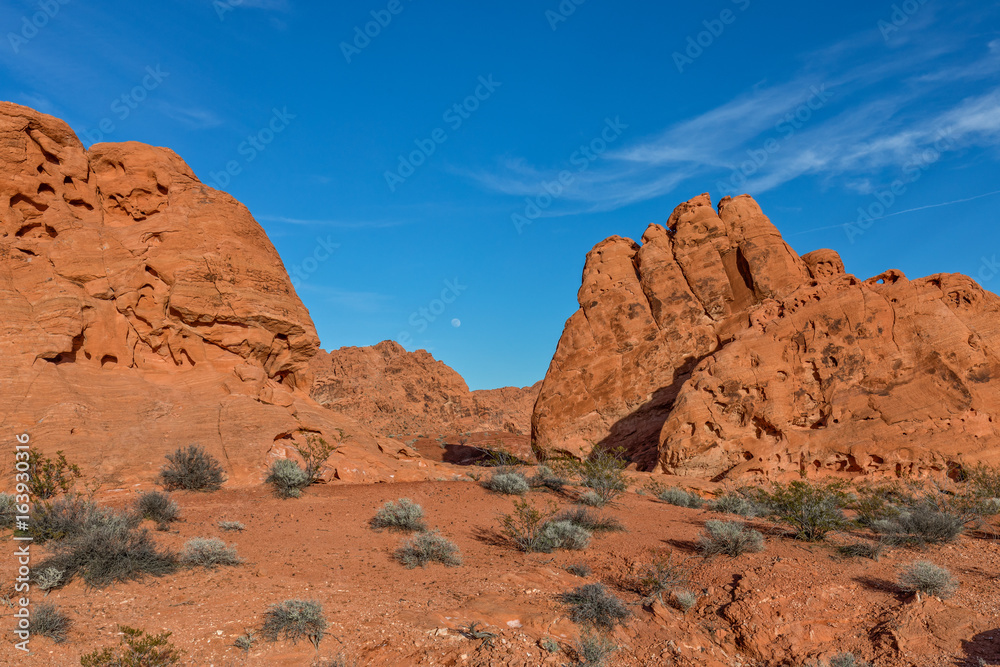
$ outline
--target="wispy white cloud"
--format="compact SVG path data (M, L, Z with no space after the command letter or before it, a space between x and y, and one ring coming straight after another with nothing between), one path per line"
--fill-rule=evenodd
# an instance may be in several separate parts
M268 215L256 216L259 221L271 222L280 224L300 226L316 226L343 229L381 229L402 226L408 223L401 221L360 221L325 219L307 219Z
M217 114L210 110L193 107L186 107L167 102L161 102L156 105L162 114L187 126L194 129L206 129L220 126L225 122Z

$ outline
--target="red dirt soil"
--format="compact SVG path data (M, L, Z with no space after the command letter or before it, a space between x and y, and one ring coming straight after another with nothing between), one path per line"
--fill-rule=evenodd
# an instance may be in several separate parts
M620 520L629 532L598 534L585 551L526 555L498 542L499 515L513 511L513 499L489 493L474 482L424 482L369 485L322 485L310 487L299 500L278 500L264 487L208 493L175 493L183 518L166 533L154 532L157 543L177 550L191 537L219 537L236 547L245 564L233 567L184 570L174 575L90 591L77 581L45 597L71 615L75 623L64 645L34 636L30 658L14 650L10 641L0 644L0 664L77 665L81 654L118 643L117 624L173 633L172 641L184 651L184 664L299 666L343 652L361 665L559 665L572 663L571 647L579 632L556 595L583 583L601 581L632 606L635 616L612 636L620 648L611 665L743 666L796 665L851 650L880 666L935 667L1000 662L1000 586L1000 543L975 532L953 544L925 550L893 549L879 562L838 557L835 546L853 538L837 533L829 543L809 544L793 541L770 523L751 522L768 536L764 553L704 560L692 548L705 521L723 515L664 504L631 489L614 505L599 512ZM427 523L459 546L465 564L452 568L436 564L408 571L392 557L405 534L373 531L367 523L383 503L406 496L424 507ZM638 596L615 585L629 568L649 561L651 549L669 549L689 559L698 605L686 614L658 604L643 609ZM331 628L316 652L309 642L258 643L246 654L232 643L249 628L260 628L267 607L293 597L320 601ZM929 597L920 602L896 592L894 583L899 566L923 558L949 568L962 582L957 594L945 602ZM491 646L463 637L458 628L477 620L497 635ZM571 505L571 498L533 490L528 498L536 504ZM578 561L592 566L594 575L584 580L563 568ZM103 494L99 501L122 506L131 499L124 491ZM245 532L222 532L216 525L219 520L243 521ZM547 636L559 643L561 653L547 653L538 643ZM40 563L45 547L34 547L33 563Z

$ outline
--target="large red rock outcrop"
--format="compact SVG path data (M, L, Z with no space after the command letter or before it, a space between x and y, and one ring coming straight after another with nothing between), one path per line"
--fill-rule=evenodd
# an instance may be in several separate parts
M462 376L424 350L409 352L393 341L384 341L372 347L348 347L317 355L309 362L315 377L311 396L326 407L343 414L384 435L405 435L448 432L453 433L491 431L527 435L530 431L530 416L541 382L526 388L507 387L498 389L470 391Z
M863 281L847 274L837 252L821 249L799 258L749 196L722 199L717 212L705 194L677 207L665 226L650 225L640 244L617 236L604 240L588 255L579 296L580 310L569 319L542 387L532 418L534 448L544 454L586 455L594 446L625 447L640 465L678 474L720 478L754 474L777 476L820 472L904 474L946 470L963 462L1000 459L1000 299L963 275L946 274L910 281L897 270Z
M64 122L14 104L0 103L0 426L5 440L26 431L38 449L48 454L60 449L89 472L111 484L152 480L167 453L187 444L200 444L223 461L233 482L259 482L271 456L284 456L312 432L344 445L330 460L330 474L341 479L385 480L424 474L411 451L319 406L307 396L311 383L308 360L318 352L318 339L308 312L294 292L277 252L246 208L230 196L203 185L187 165L171 150L132 143L95 145L88 151ZM14 452L10 446L0 456L5 470Z

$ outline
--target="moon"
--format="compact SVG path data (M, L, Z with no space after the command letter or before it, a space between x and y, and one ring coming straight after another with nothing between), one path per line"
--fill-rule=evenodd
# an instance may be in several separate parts
M451 320L451 325L456 328L460 327L462 322L458 319L456 318Z

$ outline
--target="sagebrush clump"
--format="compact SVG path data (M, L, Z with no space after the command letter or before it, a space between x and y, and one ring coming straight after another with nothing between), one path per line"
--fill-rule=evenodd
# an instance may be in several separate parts
M507 495L524 495L529 491L530 485L526 477L522 473L514 471L496 472L486 481L482 483L483 487L495 493Z
M914 546L951 542L958 538L965 530L965 521L963 517L940 509L931 502L925 502L901 511L891 518L872 521L869 527L891 544L902 544Z
M423 521L423 508L405 497L396 502L387 502L370 521L371 527L375 529L386 529L413 532L422 532L427 530L427 526Z
M61 643L65 641L68 632L72 625L72 619L53 604L44 602L34 606L29 621L29 629L32 634L48 637L57 643Z
M703 506L704 500L696 494L688 492L678 487L670 487L662 490L656 497L663 502L677 506L697 509Z
M898 582L901 589L906 592L921 593L945 598L953 594L958 587L958 582L948 570L929 561L917 561L903 568L900 572Z
M614 652L619 650L617 645L606 635L585 630L574 645L575 650L581 661L577 664L584 664L590 667L604 667Z
M591 532L569 521L554 520L546 523L542 530L542 538L548 545L550 549L577 550L585 549L589 544L592 536Z
M171 499L168 494L157 491L152 492L142 493L137 497L135 508L137 513L144 518L156 522L158 530L167 530L171 522L179 521L180 509L177 503Z
M199 446L193 445L176 450L173 454L165 456L169 463L160 471L160 479L163 486L168 490L214 491L220 489L225 479L224 470L218 461Z
M764 548L763 534L737 522L709 521L705 523L705 532L700 536L699 543L702 552L706 557L721 554L737 557L745 553L761 552Z
M228 546L221 540L217 538L193 538L186 542L182 551L180 559L183 564L193 567L197 566L209 568L214 568L221 565L232 566L242 563L242 559L238 557L236 548Z
M766 514L766 509L756 502L742 495L735 493L727 493L717 498L709 503L709 509L716 512L730 514L734 514L748 518L755 518Z
M309 478L306 472L301 468L297 462L289 459L280 459L273 462L270 468L268 476L264 482L272 485L277 496L283 498L296 498L300 497L303 489L309 485Z
M613 629L615 625L624 624L633 615L620 599L608 591L604 585L599 583L593 583L581 586L564 593L559 596L560 601L569 606L571 619L577 623L588 625L607 630Z
M653 551L651 562L635 567L623 582L624 587L642 596L644 604L648 605L655 601L664 602L664 594L685 590L690 583L690 569L685 561L676 559L673 552L665 551Z
M322 605L318 602L298 599L290 599L278 604L271 605L265 614L265 620L261 632L266 640L273 642L281 638L287 639L295 643L301 639L306 637L317 649L320 642L325 635L328 624L323 615Z
M460 551L456 545L435 532L423 532L408 540L396 551L395 556L398 561L410 569L418 566L423 567L432 562L438 562L450 567L459 566L462 562Z
M582 528L592 532L610 532L625 531L624 526L614 518L600 516L583 507L578 507L565 510L554 517L556 521L567 521Z

